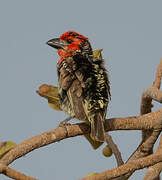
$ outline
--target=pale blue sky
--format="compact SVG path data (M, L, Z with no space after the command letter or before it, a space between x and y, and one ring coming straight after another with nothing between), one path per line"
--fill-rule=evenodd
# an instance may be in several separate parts
M0 105L1 109L0 114L0 141L12 140L18 143L30 137L51 129L55 128L61 120L65 119L65 113L53 111L47 104L46 100L38 96L35 92L40 85L44 83L57 85L56 61L58 60L57 52L53 49L45 44L47 40L59 36L64 32L68 30L74 30L88 37L94 49L103 48L103 55L105 63L110 75L112 99L108 109L108 117L134 116L139 114L141 93L146 88L151 86L155 76L156 68L159 63L162 56L162 1L158 0L154 1L148 0L107 0L97 1L84 0L80 1L72 0L65 1L47 0L24 1L20 0L7 0L1 1L0 10L0 81L1 85L0 100ZM33 177L49 180L53 179L58 180L73 180L83 177L92 172L99 172L116 166L114 157L108 158L103 157L101 152L103 147L96 151L94 151L83 137L75 137L42 148L34 151L12 163L11 167ZM116 144L118 144L125 161L137 146L140 141L140 131L120 131L111 133ZM141 179L143 176L143 171L137 171L131 178L132 180ZM8 180L8 178L0 174L0 179ZM160 106L156 106L154 110L160 108Z

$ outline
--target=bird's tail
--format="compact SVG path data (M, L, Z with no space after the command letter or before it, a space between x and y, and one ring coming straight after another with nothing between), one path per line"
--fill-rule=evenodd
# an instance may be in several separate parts
M90 135L92 139L96 141L103 142L105 141L105 133L104 126L104 122L105 118L104 120L102 113L100 112L96 112L94 116L90 118L91 129L91 133Z

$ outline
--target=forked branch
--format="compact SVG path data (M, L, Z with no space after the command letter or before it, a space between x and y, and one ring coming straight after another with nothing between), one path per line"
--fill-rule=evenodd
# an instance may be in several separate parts
M139 116L120 118L115 118L107 119L105 123L105 131L128 130L143 130L143 139L141 143L137 149L125 164L118 167L114 169L105 171L94 176L81 179L82 180L104 180L116 178L121 178L128 179L131 174L136 170L152 166L149 168L144 180L152 176L152 180L158 176L162 169L162 139L160 142L157 152L151 155L154 144L160 133L162 128L162 109L155 112L151 112L152 104L152 99L153 99L161 103L162 101L162 94L160 90L159 91L160 86L162 71L162 59L158 68L155 80L152 87L148 89L144 92L142 96L141 109L141 115ZM8 167L8 165L17 159L36 149L61 140L72 137L90 133L90 129L88 125L84 123L78 123L78 124L66 126L66 130L62 127L56 127L58 128L43 133L37 136L32 137L24 141L11 150L1 158L0 163L0 172L6 175L15 179L30 180L36 180L33 178L31 178ZM18 178L17 175L21 176L23 178ZM153 177L153 174L157 175Z

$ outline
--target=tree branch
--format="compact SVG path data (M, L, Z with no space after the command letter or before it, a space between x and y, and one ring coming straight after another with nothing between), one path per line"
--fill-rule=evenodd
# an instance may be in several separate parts
M158 89L160 89L162 73L162 60L161 58L160 63L157 68L156 76L155 77L155 81L153 83L152 88L150 88L143 92L142 96L141 109L141 115L148 113L146 112L151 112L152 106L153 108L152 101L153 100L154 100L160 103L162 102L162 92ZM150 136L151 136L152 131L147 130L143 130L142 133L142 140L144 141ZM150 146L150 150L149 154L152 154L153 152L153 146ZM147 111L145 105L142 109L142 104L144 104L150 106L148 109ZM160 177L158 176L152 179L153 180L160 180ZM158 138L158 137L159 136L155 137ZM160 130L159 133L160 135ZM147 177L147 172L146 175ZM155 169L155 166L154 167ZM149 171L150 173L150 170Z
M100 173L91 177L80 179L83 180L105 180L114 178L118 177L127 179L134 171L146 167L152 166L152 169L148 171L145 177L147 178L148 174L152 174L152 170L153 168L157 177L161 171L162 161L162 140L161 140L157 151L154 155L149 155L152 151L154 145L161 131L162 127L162 109L155 112L151 112L152 104L152 99L153 99L161 103L162 101L162 93L158 90L160 87L162 71L162 59L158 67L155 80L153 84L152 88L147 89L142 96L141 109L141 116L130 117L120 118L115 118L107 119L105 123L105 131L124 130L143 130L143 139L140 145L130 158L126 164L122 165L117 168ZM7 166L15 160L36 149L61 140L72 137L76 136L90 133L90 128L88 124L82 123L77 124L64 127L58 127L55 129L46 132L37 136L32 137L24 141L11 150L3 156L0 160L0 172L6 175L15 179L19 179L18 176L22 176L22 180L36 180L33 178L29 177L14 170L8 167ZM148 157L141 158L146 155Z
M7 165L0 164L0 171L5 175L13 179L20 180L37 180L37 179L27 176L17 171L13 170L13 169L6 166Z
M152 107L153 107L152 103L152 99L161 102L162 97L162 93L159 90L161 82L162 72L162 60L161 60L159 65L158 65L154 83L153 82L153 86L144 91L142 95L141 102L140 111L141 115L143 115L151 112ZM130 157L127 162L129 162L136 159L147 156L153 152L153 147L161 131L162 130L142 130L142 140L140 144L136 150ZM115 178L114 180L127 180L132 174L133 173L129 173L119 178ZM155 179L153 180L157 180L159 179Z
M68 138L76 136L90 133L90 128L88 124L82 123L77 123L79 124L70 125L66 126L67 131L68 135L63 127L57 127L56 129L50 130L39 135L30 138L17 145L16 147L12 149L5 155L1 158L0 163L7 165L11 163L15 160L36 149L49 144ZM162 109L159 110L142 116L133 117L119 118L115 118L107 119L105 122L105 130L107 131L122 130L138 130L147 129L145 130L152 129L157 129L157 130L162 128Z
M158 163L154 165L149 167L143 180L153 180L157 178L159 178L160 173L162 170L162 162L161 162L159 163ZM162 134L161 136L158 148L157 149L156 153L162 153Z
M128 173L132 173L137 170L142 169L146 167L148 167L160 162L162 162L162 153L156 153L151 155L150 155L146 157L135 160L133 160L125 164L113 169L104 171L104 172L91 176L84 178L79 179L81 180L109 180L114 178L119 177Z

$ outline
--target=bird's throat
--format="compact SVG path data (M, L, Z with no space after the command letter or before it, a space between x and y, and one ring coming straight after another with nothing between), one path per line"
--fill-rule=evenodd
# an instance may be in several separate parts
M59 57L60 55L60 59L56 62L59 64L60 63L65 59L69 57L72 57L74 54L74 52L68 49L69 50L63 49L59 49L58 52Z

